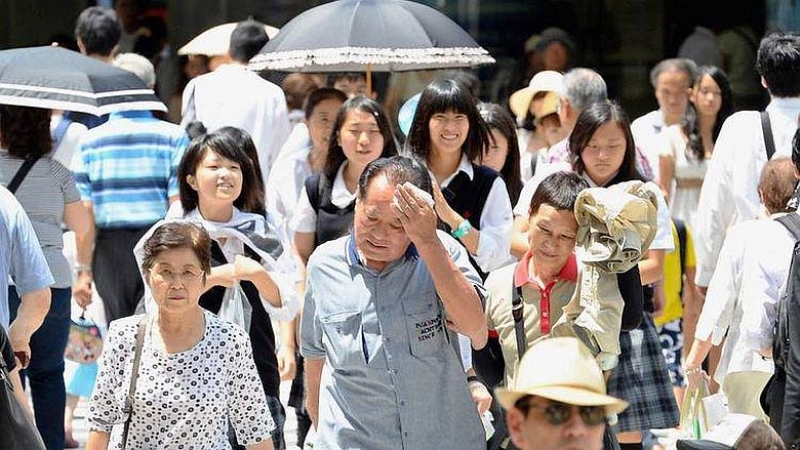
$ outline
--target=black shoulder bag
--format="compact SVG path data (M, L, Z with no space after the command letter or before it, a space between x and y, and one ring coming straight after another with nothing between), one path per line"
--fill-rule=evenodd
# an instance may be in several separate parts
M125 422L121 439L122 449L126 449L130 424L132 419L134 398L136 390L136 382L137 382L142 350L145 335L147 315L138 324L135 347L133 364L129 388L123 409L123 412L128 415Z
M45 445L32 419L15 397L14 390L9 377L9 371L3 355L13 352L4 351L10 344L4 330L0 327L0 382L4 386L0 391L0 448L7 449L18 449L45 450Z
M13 194L18 188L32 167L37 162L39 158L29 158L25 160L16 173L6 188Z

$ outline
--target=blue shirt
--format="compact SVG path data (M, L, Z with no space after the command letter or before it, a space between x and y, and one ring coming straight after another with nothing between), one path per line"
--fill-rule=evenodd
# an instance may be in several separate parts
M141 228L151 225L164 217L168 208L168 197L178 195L177 168L190 140L183 129L176 125L156 119L148 111L124 111L110 114L109 121L87 132L79 143L78 153L73 170L82 200L93 203L96 224L98 228Z
M9 275L13 280L20 297L30 292L50 286L54 281L49 269L32 225L22 207L13 194L0 185L0 324L3 328L8 329L9 323L8 288Z
M486 449L485 434L469 392L464 371L445 325L446 314L426 265L412 246L403 257L378 272L361 265L352 236L346 236L319 246L309 260L305 303L301 326L302 353L306 358L327 358L320 387L318 434L314 449L362 448L375 449L425 449L429 448ZM470 263L463 247L443 232L439 232L440 239L456 264L469 281L480 288L480 279Z

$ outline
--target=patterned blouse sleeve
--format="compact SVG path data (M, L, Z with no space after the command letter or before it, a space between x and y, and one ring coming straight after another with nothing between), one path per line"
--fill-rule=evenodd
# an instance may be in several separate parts
M119 323L112 323L109 329L107 337L99 363L99 369L94 389L89 404L88 422L90 430L111 433L113 426L123 422L125 418L122 410L123 406L115 394L123 390L124 371L127 355L133 355L133 350L134 335L125 336L129 333L135 333L136 327L127 327Z
M233 337L234 344L233 349L229 362L228 395L228 406L230 419L236 432L238 443L245 446L256 444L271 438L272 433L276 430L276 426L269 410L264 391L255 366L251 344L248 337L242 333L227 333Z

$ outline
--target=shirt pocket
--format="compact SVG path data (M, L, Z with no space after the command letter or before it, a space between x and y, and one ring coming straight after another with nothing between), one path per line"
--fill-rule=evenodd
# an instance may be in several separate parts
M414 309L407 309L405 319L409 342L410 352L414 357L421 358L425 358L440 355L443 347L447 344L447 340L444 316L440 307L433 301L425 305L419 305Z
M361 312L343 312L320 318L320 322L326 339L325 345L327 349L327 358L333 369L341 369L351 367L362 367L365 363L363 347Z

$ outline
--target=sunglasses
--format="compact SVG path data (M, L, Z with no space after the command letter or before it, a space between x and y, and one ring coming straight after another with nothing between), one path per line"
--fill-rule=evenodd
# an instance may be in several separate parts
M535 409L542 410L545 420L552 425L557 426L561 425L569 421L572 416L574 409L577 409L579 414L585 425L590 426L597 426L606 423L606 412L604 406L577 406L553 401L546 405L534 404L531 397L524 397L516 402L515 406L519 409L526 415L530 409Z

